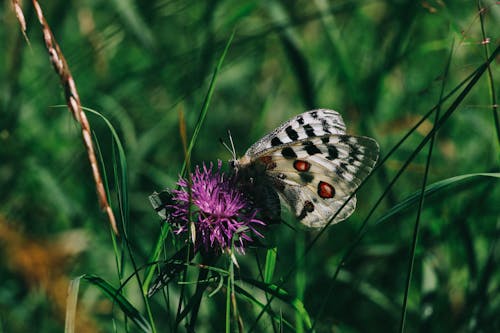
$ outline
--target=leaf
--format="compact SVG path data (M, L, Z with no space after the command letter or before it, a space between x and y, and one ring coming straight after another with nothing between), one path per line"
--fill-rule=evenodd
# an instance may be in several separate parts
M249 292L242 288L242 287L235 285L235 290L238 294L239 296L244 298L246 299L255 305L264 310L275 320L279 323L289 327L292 331L295 327L289 322L283 319L281 315L278 315L269 307L266 308L266 304L264 304L257 299Z
M187 264L192 260L194 255L192 246L189 244L187 244L173 255L166 263L161 266L159 274L149 287L149 283L144 283L143 288L143 292L147 291L148 298L152 296L159 290L168 284L171 280L177 276L183 271L187 269Z
M68 288L68 292L66 304L66 309L65 328L64 333L75 333L75 321L79 288L80 284L81 276L70 281Z
M87 281L96 286L109 298L116 304L117 304L127 317L139 327L141 332L152 332L152 329L149 323L143 315L120 293L120 289L116 289L107 282L101 278L93 275L85 275L81 277Z
M188 164L187 164L190 159L191 152L196 142L198 136L207 114L209 105L214 91L215 87L216 80L220 69L234 37L235 33L234 30L228 41L222 54L217 63L216 68L215 68L201 109L200 114L187 150L187 154L180 174L184 175Z
M274 248L268 249L266 255L266 259L264 273L264 282L269 284L272 280L274 274L276 263L277 253L277 249L275 246Z
M269 284L253 279L241 278L241 280L267 293L268 293L281 300L293 307L301 316L304 323L308 329L312 328L311 320L309 315L304 305L300 299L291 296L282 288L275 284Z
M426 187L424 194L424 198L430 196L446 189L455 189L461 185L468 184L470 185L477 182L482 181L488 178L500 178L500 173L477 173L473 174L468 174L450 178L434 183ZM402 213L407 209L418 203L419 197L421 195L421 191L416 191L410 195L405 199L391 208L388 212L378 219L374 224L379 224L387 221L398 214ZM449 195L454 195L459 193L462 191L457 190Z

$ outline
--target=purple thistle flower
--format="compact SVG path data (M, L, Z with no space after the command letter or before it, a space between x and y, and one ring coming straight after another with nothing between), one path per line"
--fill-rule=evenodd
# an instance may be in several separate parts
M218 169L214 171L212 162L209 168L204 164L201 170L198 165L191 175L192 186L190 195L187 179L180 178L178 182L180 189L172 191L174 204L169 206L172 210L170 221L174 227L174 233L179 234L186 233L189 229L190 219L194 224L196 233L195 242L195 248L202 246L208 251L211 249L217 251L230 248L234 239L234 246L240 253L244 253L244 247L247 242L252 242L251 233L263 237L253 226L264 225L264 222L256 218L257 210L251 208L249 202L238 189L233 177L228 177L221 171L222 161L218 160Z

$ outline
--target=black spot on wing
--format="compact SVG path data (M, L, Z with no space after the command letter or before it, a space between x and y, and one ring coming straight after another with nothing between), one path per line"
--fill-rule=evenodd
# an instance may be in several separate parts
M347 164L342 162L343 163L340 163L338 168L335 170L337 171L335 171L338 176L342 178L344 174L344 173L348 172L346 171L347 169Z
M329 143L329 139L330 139L327 135L326 137L322 137L321 139L322 143L326 144Z
M326 120L327 119L322 119L322 127L324 132L327 133L332 133L329 130L330 125L328 123Z
M309 141L305 141L303 144L304 148L309 155L312 155L321 153L321 150L311 142Z
M318 116L317 111L312 111L308 114L312 115L310 116L315 119L319 117Z
M349 140L349 136L347 135L343 135L339 136L339 141L342 143L348 144Z
M301 211L302 212L298 215L298 219L303 219L306 217L307 213L313 212L315 207L314 208L314 204L310 201L306 200L308 201L305 201L304 206Z
M298 133L290 126L288 126L285 130L286 133L291 140L294 141L298 139Z
M305 131L307 136L310 137L315 137L316 135L314 131L314 130L311 125L307 124L303 127Z
M314 178L314 177L311 173L307 172L299 172L300 177L303 182L306 183L311 183Z
M271 141L271 146L275 147L276 146L282 145L283 143L278 137L274 137Z
M305 124L304 123L304 120L302 116L298 116L297 118L297 122L301 125Z
M335 169L335 173L341 178L344 178L344 174L345 170L344 170L346 166L344 163L340 163L340 166L339 167Z
M360 157L363 155L358 147L354 144L350 145L350 151L349 153L350 157L351 157L357 160L360 160Z
M332 145L327 145L328 153L327 159L332 160L338 159L339 153L336 147Z
M288 159L296 158L297 156L293 149L289 147L284 147L281 152L282 156Z

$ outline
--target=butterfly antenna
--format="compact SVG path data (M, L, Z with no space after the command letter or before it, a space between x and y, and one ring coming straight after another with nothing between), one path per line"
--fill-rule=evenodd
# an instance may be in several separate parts
M233 154L232 150L231 149L226 143L227 142L224 142L222 138L219 138L220 143L232 154Z
M229 151L232 156L232 160L236 160L236 154L234 144L229 130L228 130L230 142L231 146L230 146L220 138L219 139L220 143Z
M231 146L231 151L233 156L233 160L236 160L237 159L236 154L235 148L231 133L229 129L228 130L228 134Z

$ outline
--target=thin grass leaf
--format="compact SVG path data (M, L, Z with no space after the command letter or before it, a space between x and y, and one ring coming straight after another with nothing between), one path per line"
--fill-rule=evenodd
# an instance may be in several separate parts
M152 33L147 23L142 18L138 13L141 13L136 9L134 3L136 2L129 0L112 0L112 2L116 8L116 11L123 21L125 27L131 30L134 35L141 43L144 47L150 48L153 46L154 38Z
M113 246L116 258L120 258L120 261L117 260L119 268L119 275L121 280L123 278L122 274L124 266L124 262L125 258L123 254L123 245L127 250L138 283L142 288L142 282L138 273L139 271L134 258L128 239L129 208L128 189L128 171L126 156L123 146L119 137L114 127L106 117L97 111L85 108L88 111L98 116L104 121L112 135L113 141L112 147L113 149L113 167L118 199L118 203L121 214L120 215L122 223L123 237L125 241L121 243L122 247L122 251L118 251L118 245L115 236L112 234ZM146 295L142 294L143 299L148 315L151 331L156 332L151 309ZM109 189L106 185L106 189L109 197ZM101 155L100 155L103 166L104 162ZM117 149L117 156L115 149Z
M171 228L165 227L160 229L161 231L160 237L163 241L163 242L159 242L157 243L153 252L151 256L148 261L149 263L154 262L153 258L159 258L160 255L163 247L162 243L165 241L169 233L170 229ZM148 290L150 290L150 287L152 279L154 275L155 269L156 266L148 266L145 271L145 276L143 284L143 293L148 296Z
M124 218L126 218L128 210L128 202L127 171L127 161L125 152L119 136L118 135L114 127L108 119L104 115L99 112L92 109L83 107L84 110L92 113L96 115L102 119L110 131L112 137L118 151L118 167L119 174L115 173L115 175L119 181L117 182L117 186L120 193L119 199L119 204L122 210L122 224L126 225Z
M127 318L137 325L141 332L153 332L152 328L147 320L124 296L120 294L118 289L115 288L103 279L99 277L92 275L83 275L82 278L87 281L93 285L97 286L106 296L119 306Z
M146 289L146 282L143 286L143 291L149 297L153 296L156 292L165 286L173 279L179 276L180 273L186 270L188 266L185 261L189 263L193 257L193 247L189 244L183 247L178 251L168 260L161 266L159 275L154 281L150 288ZM150 267L156 267L155 265ZM155 271L151 271L151 275L152 273Z
M338 276L338 281L343 282L350 286L355 286L357 291L361 294L368 300L377 305L392 317L397 318L398 316L398 305L395 304L394 301L381 291L375 286L369 283L363 281L359 281L349 272L343 269Z
M188 326L188 331L192 330L194 331L201 301L204 292L209 285L210 284L206 282L209 271L209 269L199 269L197 283L195 292L188 302L184 309L180 312L176 318L176 323L181 323L184 319L190 312L191 316ZM217 256L207 255L209 256L202 257L202 263L200 264L200 268L206 268L214 266L218 260Z
M406 282L401 313L400 328L400 332L403 333L405 328L407 305L411 283L413 275L413 270L414 264L421 219L421 214L423 209L425 194L432 156L436 133L434 130L430 139L428 151L423 178L418 201L418 205L415 223L413 233L408 266ZM441 88L437 111L436 109L434 124L438 124L439 120L446 80L448 75L453 53L453 44L450 51L443 78Z
M488 90L490 97L494 122L497 136L497 143L500 144L500 121L498 111L498 107L496 95L494 76L491 69L491 65L488 65L487 73L488 75ZM480 21L481 31L483 42L482 44L483 46L485 56L485 60L489 58L489 42L485 42L489 39L488 38L485 31L484 16L486 12L484 8L481 7L481 1L477 1L478 10Z
M231 329L230 323L231 301L231 296L232 288L231 290L232 285L230 279L227 279L227 285L226 298L225 317L225 333L230 333Z
M270 307L265 307L267 306L255 298L252 294L241 287L237 285L235 285L235 289L237 293L238 296L241 297L246 300L255 305L263 311L264 311L275 321L280 324L285 324L289 329L293 330L294 326L289 322L283 319L281 315L277 315ZM248 331L250 332L253 330L251 329Z
M291 16L287 11L291 9L277 1L268 1L269 14L273 20L284 27L279 36L281 42L288 59L293 70L300 95L305 106L309 109L314 109L317 105L313 77L307 59L303 50L303 43L300 36L293 27L291 20Z
M123 278L123 257L122 252L119 245L118 240L115 234L111 232L110 237L112 242L118 276L119 276L120 280ZM95 144L98 158L99 162L100 160L101 167L103 171L103 186L109 199L110 195L110 189L108 180L107 175L106 166L98 138L94 135Z
M77 304L79 288L80 284L81 276L70 281L68 288L68 292L66 304L65 330L63 331L66 333L75 333L75 323Z
M295 277L295 290L296 299L302 302L296 306L301 310L295 312L295 331L298 333L304 333L304 324L303 313L305 310L303 307L302 301L304 298L307 277L306 276L304 264L305 236L303 232L295 232L295 264L297 267Z
M181 169L181 175L185 174L188 161L195 144L198 136L207 114L209 105L215 88L216 79L217 79L219 71L226 56L235 34L235 31L233 31L218 61L213 73L208 89L207 93L203 102L199 117L195 126L195 128L187 150L187 156Z
M349 52L346 48L344 42L345 38L342 34L342 29L337 26L334 15L330 14L332 4L324 0L315 0L314 3L319 10L321 15L321 22L328 41L333 50L334 55L336 59L336 67L340 73L340 78L347 86L352 96L356 96L356 77L354 74L354 69L349 58Z
M299 299L289 295L285 290L278 285L274 284L267 284L263 282L257 280L245 278L241 278L241 280L279 299L291 306L294 310L300 314L304 324L305 324L307 329L312 329L312 322L308 313L302 301ZM270 308L268 304L266 304L262 311L266 311ZM249 332L253 330L250 328ZM258 322L256 320L255 324Z
M432 184L426 187L424 194L425 197L429 197L444 190L454 190L448 195L454 195L462 193L460 187L468 185L462 189L465 190L472 186L489 179L490 178L500 178L500 173L476 173L472 174L467 174L449 178ZM389 221L394 217L404 213L404 212L418 203L419 198L421 191L416 191L399 203L391 208L391 209L376 221L375 224L380 224Z
M277 252L277 248L275 247L267 250L266 256L266 260L264 270L264 282L267 283L271 283L271 282L273 278L276 265Z

